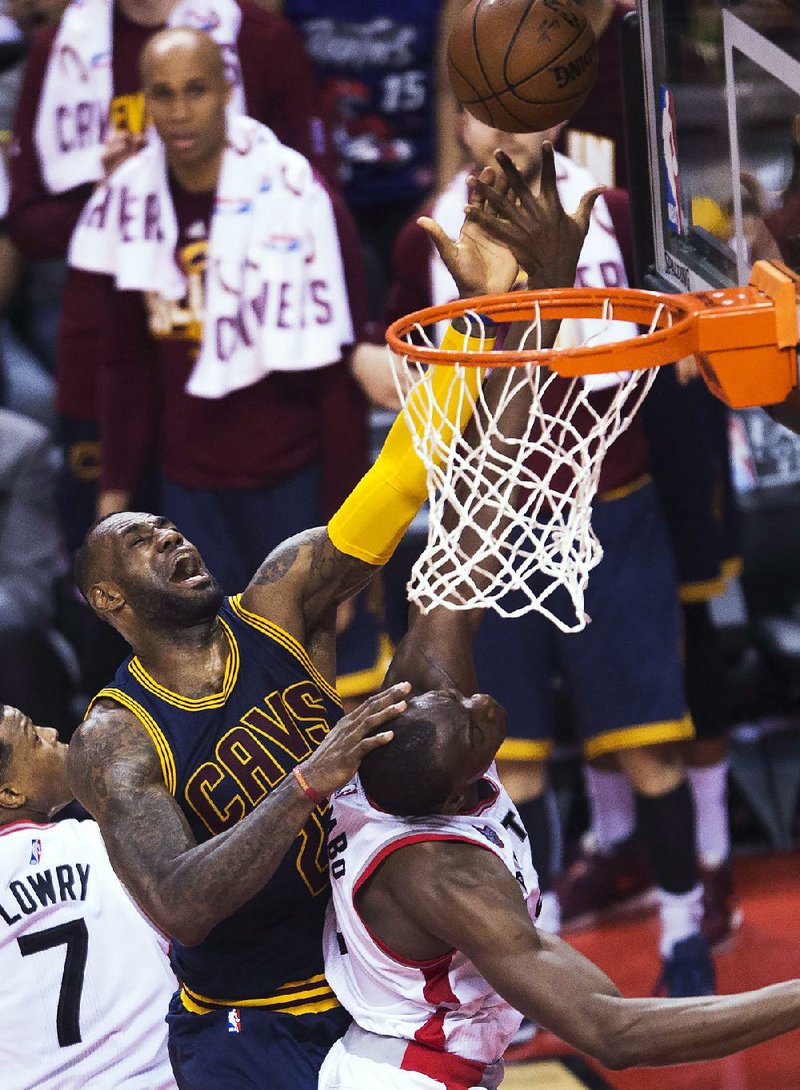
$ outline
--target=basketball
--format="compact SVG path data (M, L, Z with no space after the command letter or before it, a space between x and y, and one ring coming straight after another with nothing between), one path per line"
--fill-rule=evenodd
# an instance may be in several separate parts
M585 100L595 82L598 66L598 52L595 34L575 0L469 0L453 29L448 44L448 69L452 88L460 103L484 124L508 132L542 131L569 119Z

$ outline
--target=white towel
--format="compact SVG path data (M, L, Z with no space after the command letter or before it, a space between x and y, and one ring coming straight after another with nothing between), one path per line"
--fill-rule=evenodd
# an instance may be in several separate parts
M60 193L102 177L101 155L108 126L109 109L112 98L112 26L113 0L72 0L64 12L55 36L41 93L34 133L43 181L50 192ZM179 0L168 19L169 27L191 27L206 31L222 49L228 78L234 88L230 108L237 113L245 113L245 106L236 44L241 22L241 10L235 0Z
M345 346L354 340L337 229L330 198L303 156L281 144L270 129L247 117L228 118L228 135L211 223L206 270L206 301L203 344L186 388L194 397L217 398L254 383L273 371L295 371L321 367L338 361ZM119 290L152 291L155 284L164 299L178 301L186 295L187 283L175 259L178 229L168 183L164 146L156 136L145 149L122 165L88 202L72 238L69 259L74 267L113 276Z

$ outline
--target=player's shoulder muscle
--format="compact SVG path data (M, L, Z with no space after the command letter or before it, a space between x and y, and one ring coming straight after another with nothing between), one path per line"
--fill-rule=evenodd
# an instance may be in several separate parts
M102 699L94 704L87 718L76 731L70 743L67 765L70 786L81 803L100 821L112 800L158 782L162 782L160 762L154 745L149 735L134 714L110 700Z

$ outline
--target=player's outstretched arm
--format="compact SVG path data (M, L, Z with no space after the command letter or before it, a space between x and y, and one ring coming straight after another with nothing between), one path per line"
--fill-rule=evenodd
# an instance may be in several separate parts
M109 701L98 701L89 718L74 734L68 753L68 775L73 792L98 822L115 872L151 921L167 935L187 946L200 943L214 926L255 895L272 876L315 808L292 773L239 823L198 845L184 816L165 784L159 757L148 734L132 714ZM302 764L303 779L320 797L327 797L351 779L366 753L392 740L391 720L404 711L408 687L400 685L366 701L356 711L343 717L311 757ZM385 724L388 730L369 737L370 733Z
M306 643L322 628L331 628L336 605L365 586L390 555L427 496L426 470L414 450L407 420L400 415L392 428L377 462L326 527L312 529L283 543L266 559L242 597L244 608L270 619ZM517 262L503 243L489 237L484 228L467 217L457 240L451 240L434 220L420 220L429 231L463 298L509 289L518 272ZM466 411L448 396L451 379L450 369L437 369L441 390L435 387L434 396L441 396L448 417ZM509 185L497 167L484 170L480 176L485 185L498 187L505 194ZM482 210L487 200L471 186L468 209ZM462 347L465 330L455 329L452 347ZM454 426L461 430L466 418L453 419Z
M549 1029L570 1045L590 1055L609 1068L670 1065L722 1057L800 1027L800 981L794 980L738 995L680 999L625 999L601 970L560 939L534 929L516 881L499 859L475 845L429 843L399 850L395 855L405 877L391 875L391 890L401 910L429 935L441 941L443 949L455 947L468 957L499 994L531 1020Z

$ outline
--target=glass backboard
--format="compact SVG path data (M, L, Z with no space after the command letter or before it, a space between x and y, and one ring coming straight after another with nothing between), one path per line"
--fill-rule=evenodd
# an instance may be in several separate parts
M660 286L682 291L746 283L753 259L778 256L800 271L800 12L794 0L640 0L639 6L655 252L653 273Z

